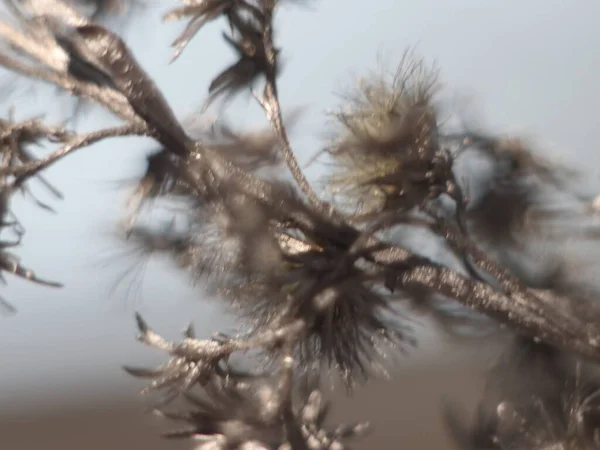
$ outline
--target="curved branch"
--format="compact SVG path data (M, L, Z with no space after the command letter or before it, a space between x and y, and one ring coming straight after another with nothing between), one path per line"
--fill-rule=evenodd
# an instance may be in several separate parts
M273 40L273 31L272 24L274 3L272 8L264 7L264 19L263 42L265 48L266 58L269 65L269 69L266 75L266 83L263 100L259 102L266 114L276 135L281 140L281 149L285 160L288 167L300 189L305 194L312 205L321 211L325 211L331 209L329 205L325 204L314 191L311 186L299 165L290 144L289 137L283 121L278 93L276 77L277 73L277 59L278 51L275 47Z
M16 175L15 186L20 186L29 178L36 175L40 171L48 167L57 161L77 150L91 145L106 138L113 137L120 137L134 135L148 135L147 129L136 124L130 124L122 126L95 131L70 138L65 145L56 151L39 160L34 161L14 167L10 167L0 168L0 175Z

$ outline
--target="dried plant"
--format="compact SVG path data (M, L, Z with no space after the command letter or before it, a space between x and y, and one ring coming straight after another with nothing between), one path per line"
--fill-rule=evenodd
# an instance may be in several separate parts
M516 339L490 372L486 391L472 425L465 425L455 408L447 407L446 412L451 429L456 440L464 450L524 449L595 449L600 447L600 390L597 367L557 351L551 347L526 340Z
M343 96L341 105L331 116L335 124L326 152L334 167L323 181L333 195L328 201L316 193L299 166L287 135L295 117L284 123L278 92L281 50L275 40L275 14L286 2L271 0L186 0L163 18L189 22L174 44L176 58L204 26L223 17L229 26L222 36L236 54L236 61L216 74L209 87L206 106L249 90L266 115L270 130L242 131L221 121L207 127L180 123L158 88L117 33L106 28L117 12L132 11L134 1L4 0L11 17L0 23L0 64L19 77L52 84L73 97L105 108L122 122L118 126L85 133L45 124L39 119L15 122L9 117L0 123L2 162L0 180L2 231L15 237L1 240L0 270L53 287L60 287L25 268L13 253L26 230L9 210L13 193L28 191L34 177L59 198L60 194L40 176L45 169L75 151L107 138L144 135L157 142L129 201L130 214L124 221L123 243L142 259L159 251L238 315L241 325L239 335L198 338L190 325L181 341L167 341L138 315L139 341L168 355L165 363L154 369L125 367L130 374L150 380L144 391L163 394L155 408L165 417L186 425L167 436L199 439L201 449L342 449L367 429L366 425L332 428L325 424L328 410L320 380L339 374L349 388L390 367L384 363L414 346L413 317L420 312L433 319L451 336L499 332L499 324L514 341L506 356L489 374L489 388L474 426L461 426L457 414L447 415L460 445L469 449L574 449L599 447L596 383L593 374L600 356L600 313L595 282L575 278L561 253L533 275L524 262L535 261L543 247L577 241L592 246L599 235L594 223L598 200L575 192L578 173L549 162L522 140L447 126L441 116L439 72L411 51L404 54L395 73L369 74ZM460 173L458 161L483 154L494 168L486 186L477 186L468 173ZM144 214L160 202L172 206L170 227L156 227L143 222ZM40 141L57 148L36 159L27 147ZM173 412L169 406L178 397L188 400L188 409ZM244 355L251 370L234 368L230 360ZM439 258L432 258L423 250L426 245L437 245ZM284 164L292 177L278 177ZM415 245L416 233L425 241ZM545 382L531 382L539 374Z

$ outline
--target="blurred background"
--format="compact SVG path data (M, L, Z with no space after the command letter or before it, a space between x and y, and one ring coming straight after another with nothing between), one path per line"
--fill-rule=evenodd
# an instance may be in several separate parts
M51 203L58 213L53 215L18 197L12 206L28 231L18 255L41 277L65 283L64 289L53 290L10 278L1 295L17 307L17 314L0 318L0 447L14 450L34 448L177 448L177 444L157 440L163 423L144 413L144 403L135 395L141 384L121 371L122 364L141 366L160 361L161 356L135 342L134 310L142 313L150 325L168 337L175 337L192 320L199 335L231 330L235 322L183 275L171 270L166 261L151 259L136 272L140 260L112 236L118 220L122 218L130 181L143 171L144 157L154 147L143 138L105 141L73 155L48 170L44 175L66 196L63 202L50 199L40 186L33 187L40 198ZM285 61L280 90L284 110L298 106L306 108L299 124L292 132L292 144L303 165L321 148L327 127L324 112L339 105L337 94L380 62L393 69L407 47L415 45L419 54L439 65L448 101L494 131L523 133L564 164L586 169L594 183L598 181L597 132L600 127L600 89L596 78L600 70L600 52L597 27L600 4L594 0L567 2L557 0L503 1L451 0L398 1L312 0L307 8L292 6L280 9L276 31ZM445 395L472 406L481 384L480 374L493 350L441 344L439 336L424 325L419 332L420 347L401 360L391 382L376 382L347 399L340 391L336 411L346 421L370 419L376 427L369 448L448 448L440 418L440 401ZM184 24L161 23L161 15L176 5L175 0L156 0L122 31L142 66L152 75L182 120L194 114L205 99L209 82L233 58L220 39L223 22L206 27L177 61L170 66L171 43ZM17 84L18 100L3 103L4 112L14 105L18 120L46 112L48 120L58 117L69 106L50 87L29 92L27 82ZM244 126L268 125L251 98L242 98L226 110L225 117ZM113 119L101 111L88 109L77 124L80 129L100 128ZM326 168L313 164L307 172L313 180Z

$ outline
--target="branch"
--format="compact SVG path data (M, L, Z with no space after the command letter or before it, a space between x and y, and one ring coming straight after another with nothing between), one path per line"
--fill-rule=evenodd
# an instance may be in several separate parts
M92 83L84 82L66 74L52 72L23 63L9 56L0 53L0 65L9 70L33 79L47 82L63 89L73 95L88 99L94 100L119 117L128 122L135 122L142 123L129 104L126 98L121 94L109 88Z
M69 138L63 147L49 155L39 160L34 161L14 167L0 168L0 175L16 175L15 186L20 186L31 177L36 175L42 170L53 164L57 161L77 150L91 145L97 142L110 137L119 137L136 135L139 136L149 135L146 128L137 124L134 124L95 131Z
M325 204L313 190L298 163L290 143L286 128L283 123L283 119L278 95L277 82L278 63L277 59L279 51L275 47L273 40L273 10L275 3L274 1L272 5L264 7L264 26L262 35L268 69L265 74L266 76L266 84L264 92L264 97L261 101L256 97L264 111L276 135L281 140L281 150L287 165L301 191L305 194L312 205L320 211L325 211L331 208Z
M265 17L262 38L267 64L264 97L259 100L281 144L283 155L298 186L309 201L308 205L283 200L274 184L257 178L229 161L216 151L191 140L182 129L159 90L136 62L123 42L113 33L89 22L76 28L68 57L70 62L83 62L106 84L94 83L52 64L45 64L49 69L36 68L0 53L0 63L9 69L56 85L75 95L94 100L123 119L128 125L69 138L63 147L45 158L13 168L2 168L0 175L15 175L19 184L73 151L108 137L130 135L151 135L181 162L182 178L196 190L198 198L220 201L238 193L272 211L269 225L294 224L288 227L314 238L333 268L328 275L315 281L318 271L307 273L313 283L306 288L306 297L298 299L299 316L317 317L338 312L333 309L336 299L316 299L326 289L351 273L359 256L395 277L400 287L410 290L416 288L442 294L513 327L519 332L598 359L600 355L600 338L595 311L566 311L576 301L548 291L533 291L488 258L460 234L442 230L442 234L456 251L470 254L476 264L496 277L505 292L499 292L487 283L468 279L449 269L433 263L401 247L382 242L374 236L382 222L365 231L355 227L337 211L317 197L297 163L282 118L276 83L277 55L272 36L272 8L264 0ZM204 341L204 348L189 340L180 345L161 340L141 325L144 342L170 352L174 360L158 372L163 379L154 383L155 388L178 382L188 386L217 370L217 365L232 352L281 345L289 327L298 326L300 332L315 325L307 320L299 320L293 311L288 318L297 320L274 331L254 336L254 341L231 340L220 344ZM293 363L293 346L285 346L281 362L281 392L288 407ZM379 325L372 317L359 317L365 322L354 322L353 334L359 333ZM343 351L359 355L361 342L339 344ZM359 298L360 314L368 316L371 297ZM333 327L315 332L334 340L339 331ZM28 55L44 63L40 51L30 51ZM241 61L246 63L254 55L244 54ZM429 134L422 132L420 137L428 143ZM327 324L339 325L331 319ZM10 41L10 32L3 35ZM352 320L359 314L351 312Z
M186 329L184 341L177 343L167 341L147 327L141 317L136 315L142 341L174 356L168 362L155 369L125 367L132 376L151 379L149 389L167 389L167 397L184 389L183 396L193 409L185 414L156 410L163 417L183 423L187 426L165 434L170 438L186 438L195 437L203 442L225 448L327 449L344 448L342 442L363 435L369 428L368 423L339 427L332 431L325 429L324 424L328 408L315 382L306 376L306 389L297 389L300 380L292 378L294 363L287 350L282 351L279 374L272 375L266 371L254 374L237 371L225 364L219 364L218 358L222 358L235 347L234 341L249 349L253 344L244 345L239 339L233 340L223 335L221 340L196 340L191 326ZM205 390L202 396L186 392L193 380L198 380ZM280 334L287 335L286 331L282 329Z
M399 276L399 284L406 288L425 288L457 300L468 307L481 312L511 327L518 333L548 343L565 350L572 350L600 362L600 311L590 304L578 303L573 306L574 300L549 291L535 290L531 289L527 292L513 292L505 294L496 290L486 283L470 280L450 269L434 265L421 265L406 271Z

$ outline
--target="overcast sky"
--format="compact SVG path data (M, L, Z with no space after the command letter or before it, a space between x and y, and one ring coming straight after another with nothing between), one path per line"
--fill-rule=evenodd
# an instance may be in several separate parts
M418 52L440 66L448 94L471 99L478 119L501 131L518 131L538 139L548 152L570 164L583 165L593 173L600 167L596 136L600 126L600 89L597 84L600 67L599 1L593 0L438 0L402 1L314 0L310 9L289 7L279 10L277 34L286 61L280 91L284 107L307 106L306 114L293 137L293 146L303 163L318 150L325 123L324 109L337 106L336 92L352 84L354 77L375 68L378 54L382 54L392 68L407 47L417 45ZM118 276L117 270L100 267L107 256L126 251L108 237L123 208L126 193L117 182L140 174L144 152L152 149L148 141L130 139L103 143L69 157L45 174L65 195L65 201L52 203L60 214L53 216L18 200L14 206L28 230L20 256L41 276L62 281L67 287L53 291L10 277L2 294L19 308L16 317L0 318L0 401L21 398L78 382L123 381L120 364L145 362L153 355L134 341L133 310L140 310L154 327L172 338L191 319L201 335L227 326L214 303L203 301L202 290L190 286L184 276L170 272L160 261L149 264L139 295L126 304L122 288L111 298L108 293ZM160 23L160 15L170 7L170 1L160 0L160 8L152 9L144 21L134 21L128 32L128 40L142 66L154 77L175 110L183 119L203 102L210 79L233 58L220 39L221 22L204 29L177 62L169 66L170 43L182 25ZM230 116L247 125L264 123L260 112L250 100L238 102ZM51 96L43 95L17 110L18 117L26 117L29 110L41 112ZM94 114L80 124L86 129L108 124L107 115ZM123 258L122 270L135 260Z

